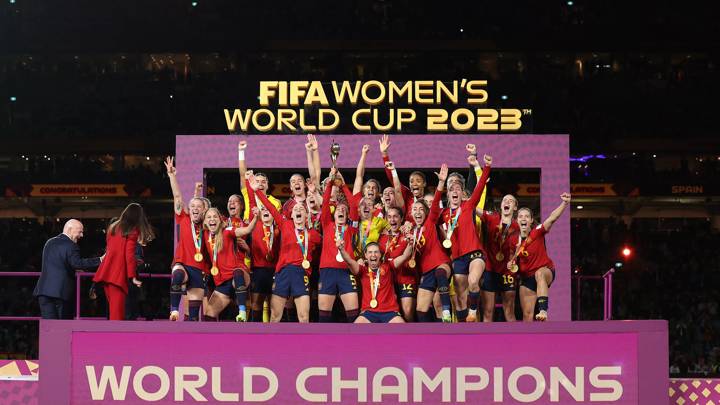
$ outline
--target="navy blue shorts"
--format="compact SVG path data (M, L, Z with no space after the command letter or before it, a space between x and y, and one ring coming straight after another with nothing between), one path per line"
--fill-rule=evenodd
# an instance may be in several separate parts
M250 289L252 293L257 293L266 295L270 295L272 293L273 277L275 272L274 268L264 267L253 267L251 274L251 285Z
M187 289L195 288L199 288L206 289L206 285L205 278L201 270L197 268L181 263L175 263L182 265L186 272L188 279L186 285Z
M275 274L272 290L272 294L282 297L297 297L310 294L308 289L309 279L302 267L293 265L287 265L281 269L281 271Z
M509 274L502 274L489 271L486 270L483 274L481 289L490 292L499 292L514 291L517 286L518 279L517 275Z
M452 263L452 268L453 274L462 275L469 275L469 266L471 261L479 258L480 259L485 260L482 251L477 251L471 252L453 260Z
M438 285L437 279L435 273L436 268L426 273L422 274L421 279L419 284L419 288L427 290L434 292L438 289Z
M522 278L522 286L523 286L535 292L537 291L537 283L535 279L534 274L533 276L525 277ZM552 276L551 283L547 286L550 287L550 284L554 281L555 275L555 271L554 269L550 269Z
M356 277L352 275L348 269L332 268L321 268L319 272L319 283L318 290L319 294L334 295L343 295L349 293L355 293L358 291Z
M233 285L233 281L234 280L230 279L225 281L221 284L217 286L216 285L215 291L216 291L225 295L229 297L234 297L235 295L235 289Z
M372 323L388 323L395 317L401 315L397 312L392 311L388 312L380 312L368 311L364 311L359 315L365 318Z
M417 284L397 284L397 293L399 298L415 298L417 294Z

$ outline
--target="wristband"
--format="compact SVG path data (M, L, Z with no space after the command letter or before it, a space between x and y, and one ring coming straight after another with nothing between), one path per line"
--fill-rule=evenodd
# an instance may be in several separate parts
M238 150L238 160L242 160L243 161L245 160L244 151L245 150Z

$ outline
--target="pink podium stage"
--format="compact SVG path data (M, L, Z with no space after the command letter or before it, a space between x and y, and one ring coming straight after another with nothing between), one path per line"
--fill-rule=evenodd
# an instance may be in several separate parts
M459 403L552 403L662 404L668 401L668 342L666 321L514 323L362 325L334 324L258 324L81 321L41 321L40 360L42 367L39 390L39 404L144 403L170 404L175 402L242 403L382 402Z

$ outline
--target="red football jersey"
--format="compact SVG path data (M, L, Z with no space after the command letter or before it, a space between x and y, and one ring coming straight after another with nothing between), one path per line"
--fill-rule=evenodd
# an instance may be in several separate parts
M451 237L451 254L452 258L456 259L466 254L479 250L484 251L475 227L475 208L479 202L486 184L490 171L490 166L484 166L481 177L469 199L461 203L458 209L445 208L442 212L441 218L442 224L446 231L453 229Z
M365 266L361 266L357 275L359 277L362 289L362 298L361 311L386 312L399 312L395 291L394 280L394 274L396 270L392 262L382 262L376 272L372 272ZM373 296L371 288L371 272L372 278L376 283L379 278L379 286L378 284L376 299L378 303L377 307L373 308L369 305Z
M280 233L278 228L273 222L269 227L258 221L252 233L251 254L253 267L263 267L274 268L278 260L280 241ZM272 249L271 261L267 261L267 255L271 247Z
M507 263L515 251L515 245L512 240L516 243L519 232L519 226L516 221L512 220L509 225L502 224L502 219L500 213L493 213L485 211L481 218L487 230L487 238L485 242L485 246L488 259L488 265L485 270L499 273L506 274L510 271L507 268ZM502 260L497 261L497 253L502 253Z
M547 232L542 224L540 224L530 231L525 244L525 252L519 255L517 262L519 267L519 271L523 277L533 276L539 268L546 267L550 269L554 269L554 265L551 259L548 257L545 242L545 235ZM518 244L519 233L513 238L514 246Z
M422 227L415 230L418 234L416 244L416 261L419 253L419 263L421 271L423 274L438 267L442 264L448 264L450 260L439 240L437 232L436 224L440 216L441 209L439 205L442 193L436 190L430 211Z
M352 257L353 255L354 241L357 236L357 228L348 225L351 219L346 218L347 223L343 226L337 226L331 213L330 204L323 203L320 219L322 225L323 235L323 241L320 259L319 268L333 268L348 269L347 263L343 260L337 261L338 250L335 243L336 234L342 236L345 243L345 251ZM328 182L323 197L323 201L329 202L332 190L332 182Z
M311 263L316 250L322 242L320 234L313 229L305 229L296 233L295 225L292 220L286 219L281 214L269 201L262 191L257 191L256 194L263 204L269 211L279 226L280 236L280 251L278 260L276 266L276 272L278 272L284 267L288 265L293 265L300 266L305 258ZM300 243L303 247L307 246L306 254L304 257ZM308 276L311 272L311 267L304 270ZM300 240L298 244L298 237Z
M400 233L394 235L382 234L378 242L380 249L384 256L384 261L391 261L402 255L408 243L407 239ZM419 275L416 269L409 268L406 261L395 273L396 284L417 284L419 279Z
M174 263L179 263L196 268L207 274L210 268L207 251L202 242L202 238L208 234L203 231L203 224L195 224L195 235L193 235L191 219L189 214L183 210L180 214L175 214L175 223L179 226L178 239L175 252ZM196 247L194 243L194 237L200 237L200 251L204 259L200 262L195 261L194 256L196 253Z
M216 286L224 282L233 278L233 271L238 268L248 272L247 267L244 262L245 257L244 253L234 248L236 239L235 232L235 228L229 227L222 230L218 237L223 237L223 245L221 251L216 253L213 248L213 240L210 235L204 238L205 245L210 261L218 267L219 273L213 276Z

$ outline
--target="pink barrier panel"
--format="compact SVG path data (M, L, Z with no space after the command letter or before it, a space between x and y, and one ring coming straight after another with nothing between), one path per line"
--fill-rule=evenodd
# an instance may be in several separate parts
M39 386L37 381L26 381L4 380L0 377L0 404L7 405L38 405L38 388Z
M663 321L613 322L557 322L549 324L417 324L399 325L287 324L177 323L41 321L41 361L43 365L41 404L46 398L57 404L87 404L103 402L172 404L176 401L218 403L260 403L365 402L397 403L401 402L550 403L570 404L588 402L619 404L657 404L667 401L667 323Z

